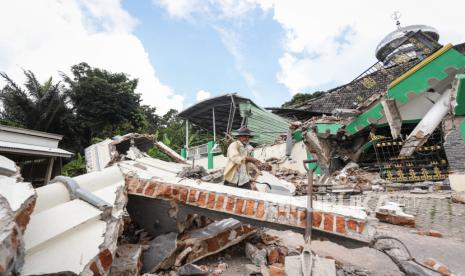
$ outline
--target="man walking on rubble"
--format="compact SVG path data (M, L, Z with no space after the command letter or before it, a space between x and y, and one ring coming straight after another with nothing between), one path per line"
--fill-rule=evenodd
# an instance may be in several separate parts
M246 166L248 162L255 163L259 163L260 161L250 156L250 152L247 148L249 141L253 136L248 128L242 126L237 132L236 136L237 140L229 145L227 152L227 156L228 160L224 172L224 184L228 186L237 187L243 188L252 190L252 188L249 174Z

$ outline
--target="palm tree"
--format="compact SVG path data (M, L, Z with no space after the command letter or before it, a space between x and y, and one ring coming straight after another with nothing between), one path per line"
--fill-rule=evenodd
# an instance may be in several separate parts
M33 72L29 70L23 70L26 78L23 88L15 82L5 73L0 72L0 77L6 81L6 85L0 89L0 123L35 130L64 135L61 145L64 148L72 151L76 151L80 150L81 146L77 135L79 127L75 122L74 118L75 116L71 110L67 94L64 85L59 82L53 83L51 77L42 84L39 82Z
M0 76L6 81L6 85L0 90L0 100L2 103L2 110L0 110L0 117L2 121L14 125L30 129L55 133L62 133L66 128L64 120L70 116L70 113L66 103L66 97L63 86L60 82L53 84L51 77L42 84L37 79L33 72L24 70L26 80L23 88L16 83L5 73L0 72Z

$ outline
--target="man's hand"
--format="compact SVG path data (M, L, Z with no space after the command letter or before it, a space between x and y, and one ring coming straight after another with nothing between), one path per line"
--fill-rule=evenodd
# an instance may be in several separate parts
M246 156L246 162L251 162L256 164L260 164L262 162L260 161L259 160L255 158L250 156Z

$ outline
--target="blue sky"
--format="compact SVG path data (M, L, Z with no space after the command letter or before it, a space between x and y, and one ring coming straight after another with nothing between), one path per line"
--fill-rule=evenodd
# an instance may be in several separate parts
M434 0L390 0L380 8L379 1L357 0L350 1L336 0L315 1L310 0L69 0L11 1L0 1L0 26L15 26L0 29L0 70L21 83L24 78L22 68L32 70L43 82L51 76L59 80L59 72L69 73L71 65L83 62L115 72L124 72L139 80L137 91L141 96L143 103L157 108L158 114L164 114L171 108L181 110L201 99L225 93L236 92L265 107L279 106L298 92L311 92L329 89L347 82L376 62L374 50L384 36L396 28L391 16L394 11L401 11L401 25L426 24L434 27L440 32L440 43L465 43L465 32L461 29L465 4L464 0L449 0L447 5L438 5Z
M185 97L186 106L196 102L196 93L200 90L208 91L213 95L235 92L252 99L263 106L278 106L291 97L286 87L276 81L276 74L279 70L278 60L282 52L282 41L284 32L279 24L273 20L271 12L256 9L246 18L239 21L231 20L218 20L198 16L194 19L173 18L162 7L154 5L149 1L123 1L123 6L130 14L138 19L139 23L134 32L141 40L149 53L152 64L156 64L157 75L163 82L167 83L179 94ZM234 57L222 40L222 35L218 28L233 35L238 41L243 64L238 64ZM242 74L242 70L248 72L256 80L252 85Z

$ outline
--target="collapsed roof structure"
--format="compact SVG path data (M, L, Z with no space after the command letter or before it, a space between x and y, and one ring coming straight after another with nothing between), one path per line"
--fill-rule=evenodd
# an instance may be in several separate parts
M91 146L86 151L88 173L73 178L58 176L50 184L33 190L29 183L23 183L12 160L2 159L0 165L0 194L2 233L0 241L0 252L6 252L0 256L0 272L24 275L36 275L62 273L85 275L108 275L117 256L117 243L122 231L124 208L128 210L131 218L154 236L162 236L167 233L173 233L174 240L182 232L188 214L201 214L221 220L211 226L214 230L192 232L190 238L195 240L196 235L203 240L185 253L186 261L190 263L239 242L255 231L252 225L303 232L308 222L308 213L305 198L252 191L205 182L180 176L180 172L191 165L153 159L141 151L155 139L147 135L130 134L106 140ZM368 217L366 211L359 207L344 207L331 204L315 203L312 224L316 236L333 239L351 246L366 246L374 236L377 221ZM145 272L155 272L160 266L144 265ZM146 255L147 263L155 257Z
M463 73L465 73L464 44L454 46L450 44L443 46L438 43L439 33L432 27L421 25L400 28L385 37L376 49L377 62L349 83L330 90L319 97L284 109L276 108L271 109L274 113L291 119L297 118L309 120L304 127L306 143L310 151L318 156L320 166L330 172L338 169L351 160L380 171L382 177L395 182L415 182L427 180L438 181L445 180L451 174L463 174L465 171L462 165L465 159L459 157L457 151L463 151L465 133L462 129L463 115L461 111ZM310 116L302 118L302 112L321 113L321 116ZM332 127L332 132L317 126L322 123Z

